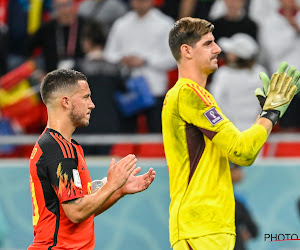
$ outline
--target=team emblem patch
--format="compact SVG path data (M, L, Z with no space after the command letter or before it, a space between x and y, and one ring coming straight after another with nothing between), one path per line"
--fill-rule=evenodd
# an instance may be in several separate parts
M204 113L205 116L213 126L222 121L223 119L223 118L217 111L215 107L214 107L210 109Z

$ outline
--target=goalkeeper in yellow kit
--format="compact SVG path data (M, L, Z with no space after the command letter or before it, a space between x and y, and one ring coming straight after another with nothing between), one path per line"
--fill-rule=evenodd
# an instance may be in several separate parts
M286 74L287 63L281 64L277 74L273 74L271 82L265 74L261 75L265 89L255 91L263 108L262 112L251 128L241 132L224 115L212 96L205 88L208 76L217 69L217 58L222 49L215 43L212 32L214 27L211 23L201 19L191 18L183 18L176 22L169 35L169 45L178 65L179 79L173 88L166 93L162 114L163 139L170 178L170 195L171 199L169 224L171 246L176 250L202 249L206 250L233 249L235 242L235 204L228 160L239 165L248 166L252 164L276 122L283 115L295 93L299 91L300 87L296 85L300 74L294 67L290 67Z

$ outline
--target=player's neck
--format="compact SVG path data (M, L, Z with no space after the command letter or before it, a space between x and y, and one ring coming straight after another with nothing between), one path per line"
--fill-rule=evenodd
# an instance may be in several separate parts
M179 78L185 78L189 79L193 81L199 85L204 88L206 87L207 79L208 78L207 74L204 73L199 71L200 70L193 70L190 68L178 67L179 75L178 73Z
M61 134L67 141L71 142L71 138L74 131L75 131L75 127L72 124L69 118L65 116L54 114L49 114L48 112L48 117L47 128L50 128L55 130Z

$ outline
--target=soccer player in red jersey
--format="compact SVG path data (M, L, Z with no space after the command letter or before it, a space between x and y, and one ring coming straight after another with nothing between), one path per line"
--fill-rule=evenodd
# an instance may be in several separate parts
M41 85L41 94L43 101L47 107L48 117L47 127L36 143L32 152L29 169L30 175L30 184L33 207L33 216L34 238L33 242L28 249L94 249L95 245L94 226L94 217L100 214L110 207L126 194L132 194L147 189L155 177L155 172L151 167L147 173L137 176L141 169L136 167L137 158L133 155L128 155L117 163L112 159L107 176L107 181L101 188L93 193L91 189L91 178L86 164L81 146L71 138L76 127L88 126L91 112L95 107L91 99L91 93L85 74L72 70L56 70L47 74Z

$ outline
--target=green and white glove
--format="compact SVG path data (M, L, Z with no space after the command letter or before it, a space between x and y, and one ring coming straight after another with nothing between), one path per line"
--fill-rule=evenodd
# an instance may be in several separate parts
M259 88L258 87L255 91L255 94L259 101L261 108L263 108L266 98L266 96L268 92L270 83L270 79L269 78L265 72L261 72L259 75L260 78L263 84L263 89ZM281 62L281 63L277 71L278 74L284 73L288 66L287 62Z
M263 110L260 116L270 119L275 126L277 120L283 116L293 98L300 90L300 82L299 80L300 76L300 72L296 70L295 66L291 66L285 74L285 72L288 66L287 62L282 62L279 67L276 73L274 73L270 81L268 77L264 72L260 73L260 78L263 83L263 90L259 88L255 90L255 94L258 99Z

